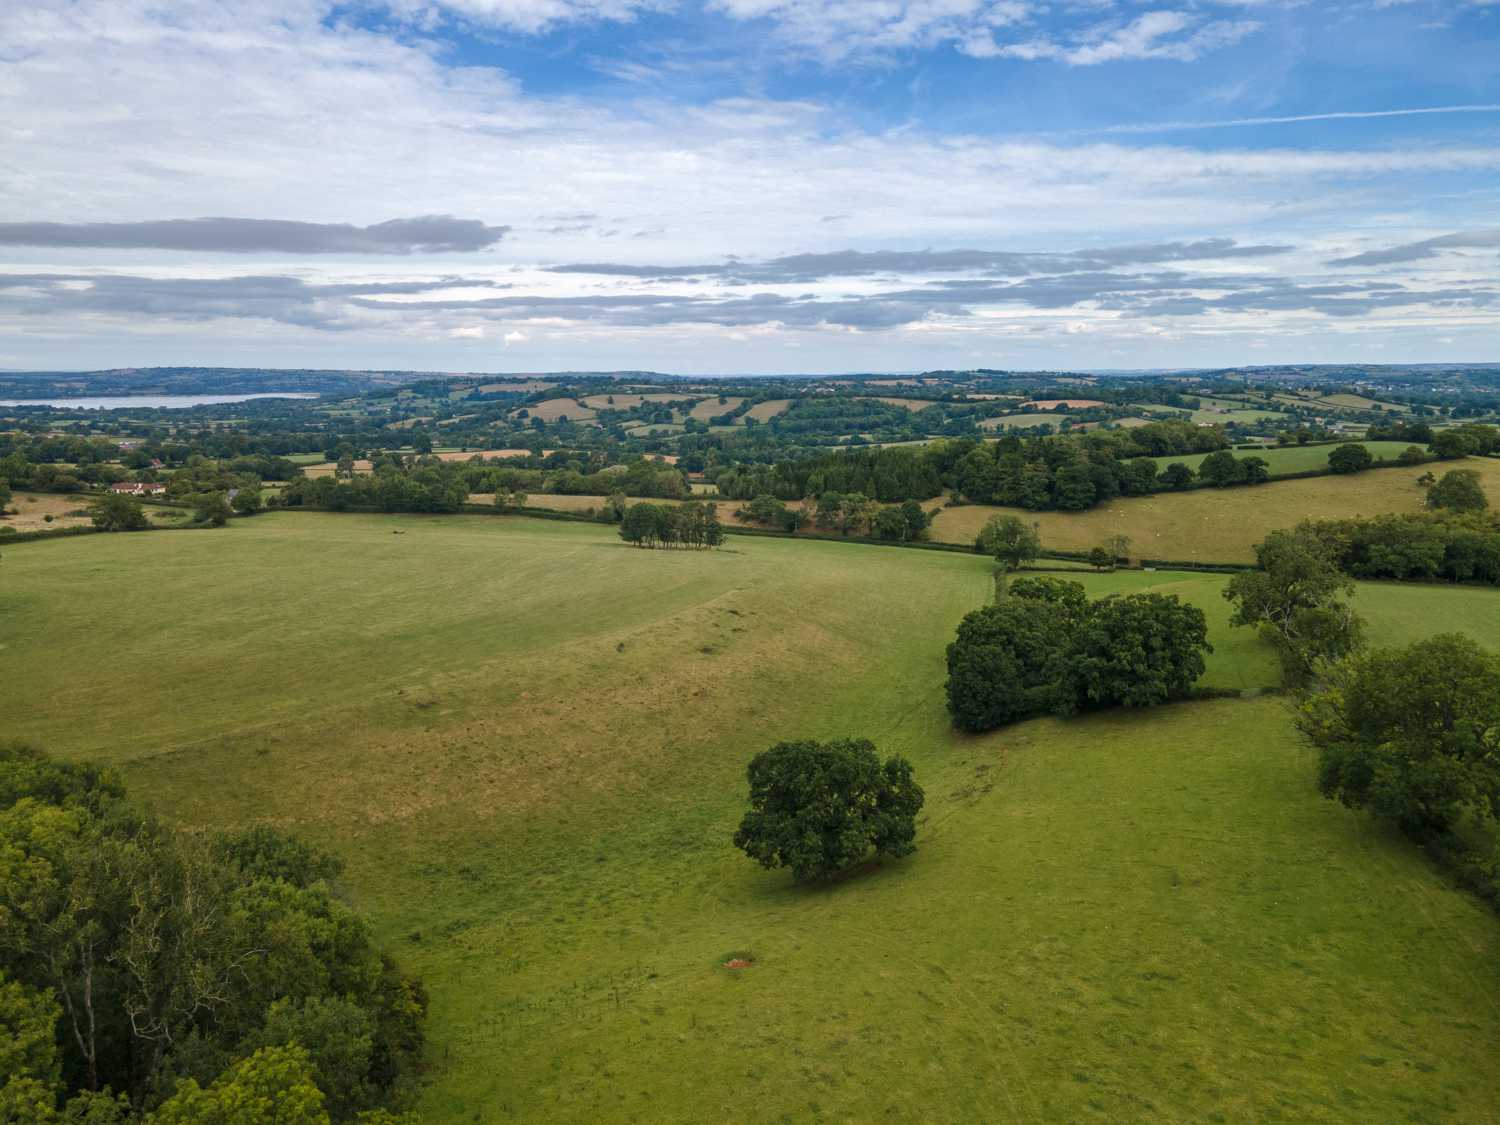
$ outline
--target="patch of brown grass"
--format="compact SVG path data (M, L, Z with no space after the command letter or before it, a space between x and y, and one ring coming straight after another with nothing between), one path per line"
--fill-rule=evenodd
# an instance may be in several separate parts
M50 530L89 525L91 521L88 515L75 516L68 513L87 510L92 498L82 494L59 494L14 492L9 506L17 514L0 516L0 527L12 527L18 532ZM46 518L49 514L54 518L50 523Z

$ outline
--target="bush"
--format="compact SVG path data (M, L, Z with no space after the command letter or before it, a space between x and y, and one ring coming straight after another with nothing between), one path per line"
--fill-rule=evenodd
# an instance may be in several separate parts
M750 806L734 836L733 843L765 868L788 867L798 881L829 876L856 864L870 855L898 857L914 852L915 819L924 802L923 790L915 783L909 762L894 756L881 763L870 741L845 739L826 743L810 741L777 744L754 758L749 765Z

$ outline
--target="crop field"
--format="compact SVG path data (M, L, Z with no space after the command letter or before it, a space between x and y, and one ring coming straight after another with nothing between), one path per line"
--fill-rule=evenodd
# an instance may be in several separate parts
M905 398L898 396L873 396L875 397L862 398L861 401L872 401L903 408L914 413L924 410L935 404L937 400Z
M593 420L596 416L595 411L570 398L558 398L547 400L527 406L528 417L538 417L547 422L554 422L566 417L573 421Z
M759 403L749 409L743 417L752 418L759 422L765 422L783 413L791 407L793 400L789 399L776 399ZM743 424L743 418L735 420Z
M698 421L707 422L712 418L731 412L740 406L746 399L742 396L724 396L724 401L720 403L720 395L698 401L689 412L688 416Z
M1115 533L1131 537L1131 556L1198 562L1253 562L1253 548L1269 531L1292 526L1303 520L1370 516L1388 512L1421 511L1426 496L1416 479L1430 470L1439 475L1453 467L1477 471L1492 503L1500 503L1500 460L1470 457L1460 461L1373 470L1357 474L1294 479L1256 486L1160 493L1145 497L1119 499L1084 512L1029 512L976 505L942 509L933 524L932 537L941 542L971 543L990 516L1005 511L1038 523L1044 547L1056 550L1088 550Z
M416 1113L422 1122L802 1120L1490 1120L1499 1095L1500 1013L1493 1004L1500 924L1474 900L1445 886L1409 844L1315 795L1310 754L1292 739L1281 700L1266 695L1026 723L981 738L953 734L941 704L942 652L960 616L990 594L989 563L973 555L738 537L717 553L635 551L601 527L514 518L280 514L195 534L92 536L7 549L0 581L0 682L29 705L9 711L7 733L120 766L133 793L183 823L219 826L269 820L336 848L348 859L345 888L432 992L431 1066ZM914 856L811 889L759 869L728 845L744 799L744 762L778 738L864 736L911 758L928 795ZM1251 634L1225 628L1221 576L1133 573L1083 576L1092 593L1149 588L1179 592L1210 612L1215 649L1206 683L1252 689L1274 682L1273 661ZM1377 642L1457 626L1491 640L1500 628L1500 593L1381 585L1359 595ZM150 573L152 597L90 595ZM754 960L739 972L721 966L733 952Z
M1000 430L1008 428L1027 429L1046 423L1060 424L1066 416L1053 413L1025 413L985 419L978 423L980 428L988 430Z
M599 394L588 396L581 400L585 406L599 411L632 409L648 402L655 403L670 403L690 402L701 396L690 394L658 393L622 393L618 394Z
M1267 461L1272 475L1327 469L1329 455L1339 444L1278 447L1249 451ZM1378 440L1352 442L1366 447L1375 459L1395 460L1412 442ZM1171 455L1153 458L1161 469L1174 462L1184 463L1196 472L1207 454ZM1236 457L1249 454L1235 450Z

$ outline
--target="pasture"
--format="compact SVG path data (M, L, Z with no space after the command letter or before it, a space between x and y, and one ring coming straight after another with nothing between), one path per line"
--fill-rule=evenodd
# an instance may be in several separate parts
M713 418L734 411L746 400L743 396L715 396L698 401L687 414L695 420L707 423Z
M1310 755L1293 741L1280 700L1266 696L1031 722L978 738L954 735L941 705L942 652L960 616L990 594L989 563L978 556L741 537L719 552L645 552L620 545L608 528L513 518L280 514L191 535L93 536L8 549L0 582L0 677L27 706L8 713L7 733L120 765L133 792L187 824L279 823L336 848L348 858L347 890L432 991L432 1067L417 1113L422 1122L797 1120L1487 1120L1499 1095L1500 1014L1493 1005L1500 924L1473 900L1446 887L1408 844L1315 795ZM758 869L727 843L742 808L744 762L777 738L862 735L911 758L928 795L914 856L811 889ZM1273 682L1273 661L1249 632L1226 630L1220 576L1133 573L1082 577L1093 593L1154 587L1182 593L1211 613L1215 649L1206 682L1251 690ZM1490 640L1500 628L1500 594L1384 585L1360 594L1377 642L1458 626ZM131 574L151 574L153 597L99 598ZM750 953L750 969L722 968L730 953Z
M791 407L793 400L789 399L776 399L759 403L750 408L743 417L752 418L759 422L765 422L783 413ZM742 423L743 419L735 420Z
M1048 423L1058 426L1066 419L1066 414L1050 413L1021 413L1005 416L982 419L978 424L981 429L998 431L1010 428L1019 429L1028 429Z
M539 417L545 422L554 422L567 418L575 422L596 419L596 412L571 398L555 398L528 405L520 409L526 409L528 417Z
M1275 475L1327 469L1329 455L1339 444L1275 447L1250 451L1233 451L1237 457L1253 454L1268 461L1270 474ZM1365 446L1376 460L1384 459L1394 461L1412 442L1377 440L1349 442ZM1153 458L1161 469L1176 461L1185 464L1196 472L1207 454L1170 455Z
M933 524L931 537L943 542L970 543L991 515L1007 511L1039 524L1044 547L1056 550L1088 550L1115 533L1131 537L1131 556L1198 562L1253 562L1253 546L1274 529L1290 527L1303 520L1371 516L1387 512L1415 512L1422 509L1426 492L1415 482L1428 470L1440 475L1452 467L1476 470L1493 503L1500 503L1500 459L1467 458L1460 461L1282 481L1258 486L1159 493L1144 497L1120 498L1084 512L1030 512L976 505L942 509Z

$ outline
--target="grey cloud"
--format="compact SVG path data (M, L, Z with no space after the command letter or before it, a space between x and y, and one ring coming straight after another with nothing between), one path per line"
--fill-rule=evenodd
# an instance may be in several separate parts
M368 324L371 317L427 317L449 313L514 320L544 317L622 327L704 324L740 327L775 321L797 329L831 325L875 330L919 322L933 315L964 318L980 308L1007 305L1054 310L1090 305L1132 317L1194 317L1210 313L1309 311L1332 317L1362 316L1382 309L1425 304L1475 308L1500 308L1500 290L1479 287L1418 290L1376 281L1304 286L1280 277L1198 274L1165 270L1131 274L1101 271L1041 275L1012 281L990 279L942 280L919 286L836 298L763 292L730 296L639 291L550 297L518 291L502 283L445 278L406 282L314 284L289 276L246 276L217 279L158 279L120 275L41 274L0 276L0 310L27 315L109 315L188 321L234 318L263 319L330 332ZM456 287L490 289L494 295L455 298L444 293ZM416 298L405 302L383 299L398 296Z
M1126 265L1266 256L1283 253L1292 248L1284 245L1242 245L1226 237L1186 242L1181 241L1052 253L971 249L900 251L864 251L850 250L782 256L762 262L731 261L717 264L675 265L638 265L614 263L576 263L551 267L549 272L662 279L689 276L712 276L764 284L806 282L832 278L908 273L981 272L997 276L1023 276L1041 273L1099 270Z
M499 242L511 228L441 214L391 220L367 226L240 218L201 218L119 223L72 223L28 222L0 223L0 244L71 248L150 249L208 252L314 254L423 254L478 251Z
M1370 251L1348 257L1331 260L1328 264L1336 266L1364 266L1400 263L1436 258L1440 251L1447 249L1477 249L1500 248L1500 229L1461 232L1416 242L1399 245L1382 250Z
M34 274L26 275L0 275L0 308L32 315L113 315L186 321L206 321L224 318L269 320L328 331L353 326L348 313L358 299L380 296L409 296L461 285L468 288L504 289L509 287L495 282L448 278L417 282L311 284L290 276L241 276L218 279L151 278L131 275Z

